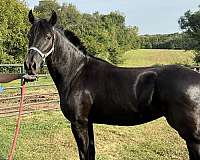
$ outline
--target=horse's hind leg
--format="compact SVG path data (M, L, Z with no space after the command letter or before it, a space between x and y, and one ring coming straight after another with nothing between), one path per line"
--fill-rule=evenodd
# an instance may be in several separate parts
M190 160L200 160L200 105L196 105L195 103L191 103L192 104L188 105L189 103L182 103L182 105L171 105L168 109L168 113L166 116L166 118L171 127L178 131L179 134L186 142L189 153ZM184 102L183 99L182 102Z
M198 120L197 121L198 116L194 116L194 114L190 112L188 117L188 114L183 114L185 113L181 112L179 113L183 113L176 116L176 119L174 115L173 121L170 121L169 118L171 116L167 117L168 122L173 128L177 130L180 136L186 141L187 147L189 154L190 160L200 160L200 134L198 131L199 126L197 122Z
M187 143L187 146L189 153L190 160L200 160L200 143L190 142L189 141L185 143Z

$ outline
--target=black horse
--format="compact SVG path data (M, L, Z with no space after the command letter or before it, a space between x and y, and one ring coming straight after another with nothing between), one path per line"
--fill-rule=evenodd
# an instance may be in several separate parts
M45 60L51 75L59 92L61 109L64 115L71 123L71 128L78 146L79 154L81 160L95 160L95 150L93 130L93 123L128 126L142 124L156 119L160 117L164 116L172 127L177 130L179 134L186 142L191 160L200 160L200 74L186 68L176 65L172 65L161 67L135 68L127 68L117 67L105 61L89 55L77 36L69 31L65 31L60 30L54 26L57 20L57 16L54 11L49 21L45 19L35 20L31 10L29 13L29 20L32 26L28 34L29 44L29 51L25 63L26 70L29 75L36 75L39 69Z

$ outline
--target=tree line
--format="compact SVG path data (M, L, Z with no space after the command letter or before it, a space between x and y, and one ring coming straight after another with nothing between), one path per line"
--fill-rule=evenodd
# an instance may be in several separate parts
M185 32L179 33L160 35L138 35L138 27L134 26L125 26L125 16L117 11L111 12L108 14L100 14L98 11L92 14L84 13L80 13L74 5L65 3L60 5L57 0L44 1L40 1L38 6L35 6L33 10L36 16L42 18L49 18L52 10L56 11L59 18L57 27L73 31L82 41L86 47L89 53L107 60L115 64L120 62L121 58L126 51L133 49L143 48L150 49L194 49L198 52L200 49L200 30L200 22L199 11L193 13L189 11L185 13L185 15L180 18L179 22L180 26ZM0 7L0 63L22 63L27 51L27 39L26 35L31 25L28 23L27 16L29 9L23 1L15 0L1 0ZM191 22L190 18L195 20Z
M172 34L164 34L148 35L144 35L140 36L140 48L145 49L166 49L185 50L189 50L193 49L193 45L194 43L192 39L188 37L189 36L185 33L174 33Z

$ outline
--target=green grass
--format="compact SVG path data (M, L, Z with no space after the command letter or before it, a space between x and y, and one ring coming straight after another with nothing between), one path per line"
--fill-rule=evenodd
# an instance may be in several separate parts
M123 62L122 66L131 66L135 67L142 66L150 66L159 64L163 65L161 64L186 64L191 65L194 63L193 60L193 56L194 56L192 51L176 50L170 50L152 49L141 49L137 50L132 50L128 52L126 52L124 56L121 58L123 58Z
M179 160L188 159L187 152L185 144L174 130L169 127L164 119L160 119L140 126L129 127L125 127L101 125L95 125L94 129L95 131L96 150L97 154L96 153L97 160L152 160ZM16 153L15 156L15 160L56 160L78 160L78 154L74 138L70 129L70 125L63 116L60 111L51 111L49 112L38 112L29 116L25 116L22 120L20 136L18 140ZM0 120L0 159L5 160L9 150L15 126L15 118L5 118Z

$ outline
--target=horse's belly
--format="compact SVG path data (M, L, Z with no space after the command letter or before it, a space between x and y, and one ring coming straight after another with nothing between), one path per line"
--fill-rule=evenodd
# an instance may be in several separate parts
M105 111L97 111L92 113L92 118L94 123L103 124L114 125L129 126L142 124L156 119L161 117L162 115L158 113L154 112L155 113L147 112L143 112L128 110L120 112L117 109L110 112L103 110Z

